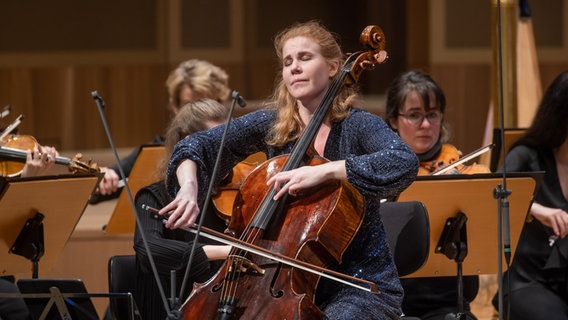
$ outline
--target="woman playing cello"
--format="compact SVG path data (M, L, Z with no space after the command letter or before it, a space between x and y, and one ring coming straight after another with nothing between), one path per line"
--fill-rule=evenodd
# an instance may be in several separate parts
M418 163L416 156L380 118L355 107L356 88L346 84L335 97L328 113L317 133L313 145L315 151L330 161L314 166L304 166L272 175L264 184L275 188L275 200L285 196L293 197L312 191L314 187L330 181L347 181L364 196L365 218L339 263L329 267L342 273L375 282L381 294L375 294L323 279L318 284L316 303L327 319L399 319L401 312L402 290L386 239L379 213L380 199L399 193L412 183L417 173ZM344 61L343 54L334 35L316 21L294 25L281 32L275 39L275 49L281 66L278 83L266 109L253 112L236 119L229 130L219 177L225 176L233 166L255 152L264 152L268 159L290 152L315 112ZM168 189L175 199L159 211L170 215L165 227L172 228L192 226L198 217L213 167L212 161L217 153L224 126L219 126L208 131L192 135L178 143L170 161L168 172ZM281 317L293 317L285 314Z
M446 143L449 138L449 132L444 121L444 114L446 106L446 101L444 93L438 85L428 74L417 71L410 71L399 76L392 83L387 94L386 118L389 124L419 157L420 163L419 175L430 175L440 168L449 165L460 158L461 154L453 145ZM445 319L446 315L457 312L457 281L455 277L402 279L402 283L405 291L405 297L403 303L403 312L409 316L416 316L422 319ZM464 281L464 305L467 311L467 319L475 319L474 315L469 312L469 304L476 296L479 284L477 276L465 276ZM487 167L479 165L459 165L452 173L485 173L489 172Z

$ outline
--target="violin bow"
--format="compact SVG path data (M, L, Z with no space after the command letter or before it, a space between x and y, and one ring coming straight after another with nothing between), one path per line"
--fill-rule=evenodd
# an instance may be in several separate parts
M21 113L11 124L6 127L0 135L0 140L2 140L15 129L18 127L21 122L22 118L23 120L23 116Z
M11 106L9 105L5 105L0 112L0 119L2 119L9 115L11 111Z
M443 167L440 169L432 173L433 176L442 175L461 164L462 164L470 160L475 158L480 155L485 153L492 149L494 146L494 144L489 144L476 150L467 155L462 157L458 160L447 166Z

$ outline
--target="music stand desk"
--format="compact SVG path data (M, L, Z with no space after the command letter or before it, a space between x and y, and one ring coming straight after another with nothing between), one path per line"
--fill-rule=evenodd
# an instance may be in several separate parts
M498 269L498 201L494 197L494 189L502 183L502 174L487 173L489 174L430 176L420 176L398 197L397 201L420 201L426 206L430 221L430 250L427 261L422 268L407 277L417 277L455 276L457 272L456 263L443 254L434 253L447 220L462 212L467 216L466 228L467 234L467 255L462 263L463 275L496 274ZM543 173L518 173L507 175L507 189L513 191L509 197L510 207L510 228L511 250L513 255L526 217L529 211L536 187Z
M128 178L128 185L134 198L139 190L144 187L160 180L160 178L157 174L157 170L160 160L165 156L165 147L160 145L143 145L138 155ZM136 219L126 188L123 188L118 199L117 203L105 229L106 234L122 234L134 232Z
M24 273L32 269L32 262L24 257L10 252L14 243L27 221L38 213L43 214L44 244L45 250L39 261L39 266L42 271L51 269L55 264L66 243L78 222L88 203L88 199L96 187L101 175L89 174L47 176L28 178L0 178L0 275L15 275Z

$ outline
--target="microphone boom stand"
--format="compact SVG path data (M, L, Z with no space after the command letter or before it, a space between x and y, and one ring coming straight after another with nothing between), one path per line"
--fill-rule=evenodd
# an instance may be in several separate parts
M138 229L142 239L144 247L147 253L152 271L154 277L165 309L169 319L172 311L169 307L163 287L159 278L156 266L149 246L147 242L145 234L140 222L138 210L136 209L131 190L127 181L125 173L120 162L116 147L114 145L112 137L104 113L104 107L105 105L103 100L100 96L97 91L93 91L91 94L98 108L105 131L112 150L121 176L125 182L124 187L126 191L133 209L136 221L136 225Z

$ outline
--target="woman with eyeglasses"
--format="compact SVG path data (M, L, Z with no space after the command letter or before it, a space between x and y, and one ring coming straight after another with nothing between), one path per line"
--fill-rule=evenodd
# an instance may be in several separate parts
M450 137L447 125L444 121L444 115L446 104L445 96L442 90L438 85L428 74L418 71L410 71L402 74L393 81L387 93L386 110L386 119L388 124L417 155L420 161L419 175L429 175L437 169L459 159L461 153L456 147L447 143ZM402 307L405 315L418 317L423 320L446 319L453 319L458 310L458 304L457 277L434 277L432 278L409 278L401 279L405 294ZM463 301L467 319L477 319L470 311L469 303L476 297L479 286L479 280L477 276L463 276ZM488 168L477 165L476 171L489 172Z

